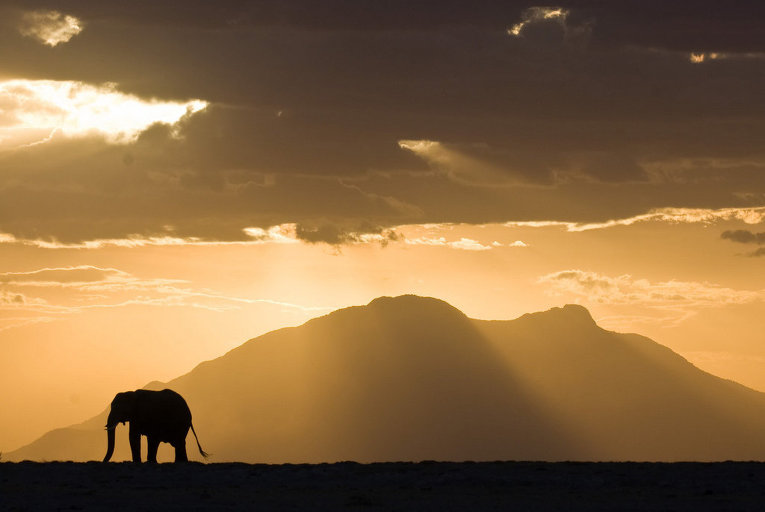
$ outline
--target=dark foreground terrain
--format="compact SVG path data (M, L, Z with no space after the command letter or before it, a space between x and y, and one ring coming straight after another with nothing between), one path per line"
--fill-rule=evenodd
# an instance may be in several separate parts
M134 465L130 463L0 463L0 509L4 511L29 510L280 510L546 510L765 510L765 463L534 463L512 462L480 463L390 463L368 464L346 463L311 465L187 464Z

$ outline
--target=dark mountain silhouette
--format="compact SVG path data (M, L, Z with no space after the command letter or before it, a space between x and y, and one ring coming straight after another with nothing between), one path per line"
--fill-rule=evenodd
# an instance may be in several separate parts
M765 395L703 372L669 349L639 335L609 332L598 327L584 307L571 305L506 321L475 321L441 300L412 296L378 298L366 306L345 308L295 327L276 330L252 340L166 384L152 383L150 389L173 388L187 399L201 443L213 453L212 461L280 462L533 459L542 460L748 460L765 458ZM31 444L7 455L8 459L101 460L106 449L105 412L83 424L53 431ZM126 427L118 427L115 460L129 459ZM170 452L160 452L160 460L172 460Z

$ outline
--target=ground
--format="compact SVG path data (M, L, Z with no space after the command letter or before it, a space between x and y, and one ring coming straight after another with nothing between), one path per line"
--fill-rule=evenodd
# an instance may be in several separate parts
M437 462L364 464L348 463L309 465L254 465L238 463L134 465L130 463L22 463L0 463L0 509L5 511L62 510L112 511L123 510L341 510L522 510L675 510L679 511L732 510L763 510L765 503L765 464L756 462L702 463L537 463L532 462L450 463Z

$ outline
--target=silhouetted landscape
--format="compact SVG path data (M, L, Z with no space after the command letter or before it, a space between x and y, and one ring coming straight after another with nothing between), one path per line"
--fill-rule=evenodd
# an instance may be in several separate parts
M141 502L163 510L211 509L236 510L244 506L297 510L420 510L427 508L458 510L518 507L536 510L760 510L765 465L754 462L573 462L569 461L710 461L762 459L765 454L765 395L703 372L672 351L642 336L609 332L598 327L584 307L568 305L506 321L473 320L440 299L411 296L377 298L368 305L343 309L293 328L280 329L254 339L168 383L152 382L147 389L173 388L187 399L203 443L212 453L211 464L55 463L18 462L0 464L4 503L8 510L45 509L56 503L87 510L126 510ZM3 456L3 461L100 461L106 448L107 410L80 424L51 431L31 444ZM117 427L114 460L131 460L126 427ZM172 447L160 444L159 462L174 460Z
M595 511L599 510L754 511L762 510L765 463L562 463L516 462L454 463L444 462L358 464L352 462L312 465L212 464L107 464L89 463L0 463L0 487L3 510L77 510L100 511L129 510L289 510L304 511L363 510L420 511L425 510L463 511L472 510Z
M534 460L539 461L700 461L753 460L765 458L765 395L701 371L670 350L640 335L609 332L598 327L585 308L573 304L507 321L473 320L440 299L408 296L378 298L367 305L339 310L296 327L277 330L249 341L217 359L201 363L194 370L167 383L151 383L147 389L171 388L182 394L190 405L199 437L214 462L283 463L372 462L437 460L450 461ZM106 447L106 411L82 423L50 432L33 443L4 455L4 460L102 460ZM130 460L126 427L117 427L114 460ZM171 447L162 443L158 460L172 461Z
M761 0L506 1L424 0L137 0L0 0L0 327L0 512L51 510L441 510L765 510L765 144L765 2Z

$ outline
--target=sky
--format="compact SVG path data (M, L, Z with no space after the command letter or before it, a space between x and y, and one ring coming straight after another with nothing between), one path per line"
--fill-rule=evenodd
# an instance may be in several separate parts
M114 393L173 378L257 335L385 295L412 293L442 298L474 318L506 319L568 303L584 304L603 328L643 334L675 350L702 369L765 392L765 146L765 38L765 5L756 1L564 1L551 5L514 1L190 1L4 0L0 6L0 384L5 390L0 409L0 452L13 449L54 428L82 421L106 408Z

